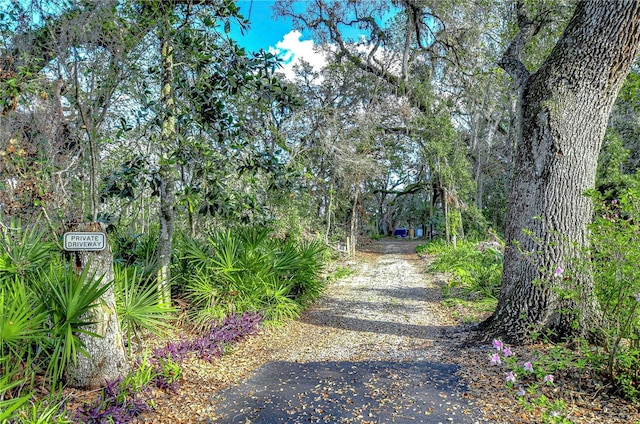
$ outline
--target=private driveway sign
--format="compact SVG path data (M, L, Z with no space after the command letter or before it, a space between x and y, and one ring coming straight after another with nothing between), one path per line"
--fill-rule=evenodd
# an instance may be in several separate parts
M97 232L69 232L64 234L63 239L63 246L65 251L100 251L104 249L106 245L106 237L105 233Z

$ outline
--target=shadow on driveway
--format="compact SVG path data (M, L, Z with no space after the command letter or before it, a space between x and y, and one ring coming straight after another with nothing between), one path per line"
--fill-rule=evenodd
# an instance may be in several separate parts
M391 362L387 361L355 362L350 361L297 363L279 361L267 363L257 371L255 375L240 385L218 392L213 402L217 417L209 422L270 424L283 423L473 423L476 412L465 396L466 389L454 375L458 366L424 361L414 362Z

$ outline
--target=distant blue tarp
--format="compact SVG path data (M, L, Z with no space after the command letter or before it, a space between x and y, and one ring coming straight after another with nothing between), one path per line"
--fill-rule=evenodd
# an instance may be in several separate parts
M409 233L409 230L405 228L396 228L393 233L394 237L399 237L403 238L408 237Z

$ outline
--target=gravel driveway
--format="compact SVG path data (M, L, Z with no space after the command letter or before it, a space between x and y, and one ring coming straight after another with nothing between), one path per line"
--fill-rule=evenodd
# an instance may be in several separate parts
M457 367L450 359L453 346L449 333L454 330L454 324L440 305L440 288L424 271L424 263L415 253L416 242L396 240L375 243L367 260L354 264L356 271L353 275L330 285L322 299L307 312L303 318L282 328L285 333L268 347L269 360L241 383L216 392L212 400L210 422L237 423L310 423L316 422L339 423L473 423L479 414L466 398L466 388L455 375Z

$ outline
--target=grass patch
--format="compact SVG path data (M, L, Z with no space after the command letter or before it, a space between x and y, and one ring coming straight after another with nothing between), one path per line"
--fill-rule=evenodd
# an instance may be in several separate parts
M432 242L418 247L418 252L438 255L428 266L429 271L448 274L448 282L444 290L445 297L458 297L468 300L491 298L496 299L499 293L503 259L502 251L482 243L463 241L454 246L443 242Z
M442 287L443 293L443 305L452 309L453 317L465 323L479 322L488 316L496 308L500 286L503 258L502 251L488 243L478 243L470 241L463 241L454 246L443 241L437 240L418 246L417 252L436 256L429 264L427 269L432 272L442 273L446 275L446 284Z

